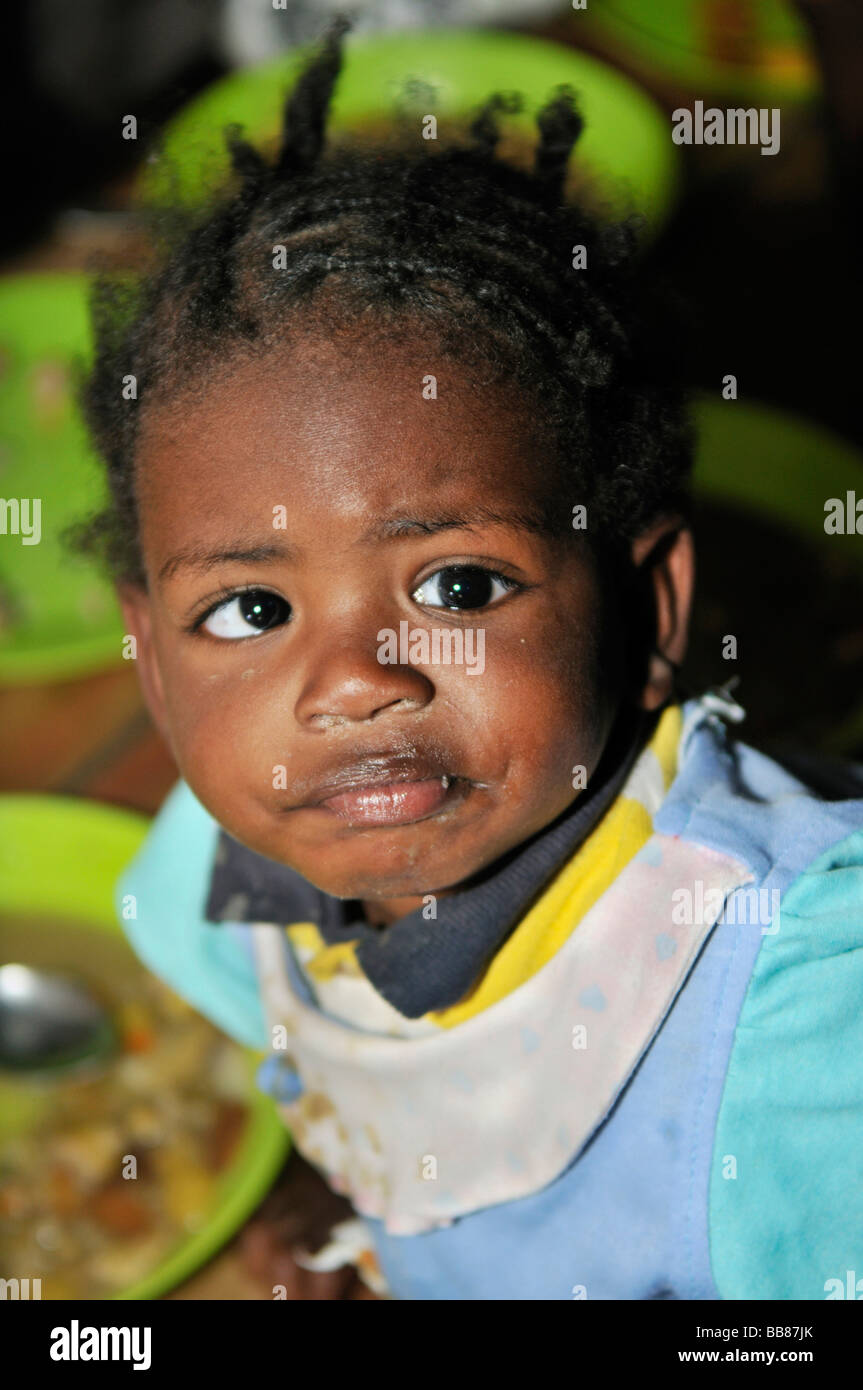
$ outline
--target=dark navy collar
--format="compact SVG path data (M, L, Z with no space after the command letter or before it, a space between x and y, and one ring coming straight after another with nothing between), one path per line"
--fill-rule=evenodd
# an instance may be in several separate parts
M359 942L356 953L359 964L377 991L405 1016L413 1019L454 1005L465 996L555 873L572 855L618 795L636 759L656 728L659 715L627 710L620 715L589 787L552 823L497 861L467 888L436 900L436 919L426 920L422 908L385 927L374 927L365 919L360 902L336 898L317 889L297 872L253 852L221 830L204 915L209 922L314 922L328 944Z

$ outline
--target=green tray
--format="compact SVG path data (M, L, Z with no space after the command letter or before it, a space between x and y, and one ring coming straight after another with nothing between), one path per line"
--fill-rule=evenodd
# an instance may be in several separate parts
M34 683L78 676L121 661L123 628L113 590L94 563L73 556L60 540L62 529L100 507L106 493L102 470L88 440L76 403L77 376L90 356L86 276L76 273L42 273L0 278L0 492L4 498L41 500L41 541L25 545L19 535L0 535L0 683Z
M149 822L130 812L92 802L38 795L8 795L0 797L0 913L37 915L50 913L122 936L113 901L114 884L143 841ZM247 1048L250 1114L236 1154L222 1177L223 1200L206 1225L187 1239L148 1277L113 1297L126 1300L155 1299L186 1280L235 1234L269 1189L290 1148L290 1139L272 1100L257 1089L253 1080L261 1055Z
M388 118L403 101L406 82L425 91L410 102L417 117L431 113L437 117L439 139L445 136L447 118L461 118L495 91L519 91L525 96L526 112L506 119L506 127L536 140L534 116L558 84L570 84L578 95L586 126L574 156L595 183L603 205L617 215L634 209L647 215L649 231L656 231L671 211L678 190L679 152L670 139L668 119L642 90L620 73L593 58L569 48L522 35L502 32L434 30L347 38L345 62L334 95L329 131L336 136ZM223 133L228 124L239 123L252 143L266 145L277 138L284 97L311 53L305 46L275 60L225 77L199 96L168 124L160 154L143 168L139 190L144 201L190 203L220 186L228 172Z

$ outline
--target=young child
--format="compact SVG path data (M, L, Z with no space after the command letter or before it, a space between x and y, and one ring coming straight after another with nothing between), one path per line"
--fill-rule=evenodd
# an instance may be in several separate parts
M234 137L239 186L185 241L140 296L104 303L88 412L110 474L112 508L92 529L115 573L148 704L183 773L119 890L135 897L137 918L123 923L143 961L237 1039L270 1053L261 1071L307 1164L282 1207L281 1235L308 1251L336 1220L334 1242L291 1268L358 1262L373 1287L399 1299L821 1299L863 1268L863 1191L857 1173L863 1135L863 800L821 797L726 730L743 712L724 694L679 702L674 675L685 654L694 572L687 494L691 449L681 397L668 382L643 312L644 287L627 228L601 225L562 199L563 177L580 122L565 91L541 113L534 174L497 161L494 99L476 121L470 146L324 155L326 113L340 58L336 31L289 99L283 148L272 166ZM323 1173L336 1205L325 1213L307 1175ZM137 377L138 401L121 399L125 374Z

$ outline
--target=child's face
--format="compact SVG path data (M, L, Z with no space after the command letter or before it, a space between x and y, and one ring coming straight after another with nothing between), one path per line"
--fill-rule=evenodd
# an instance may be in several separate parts
M150 589L124 593L126 620L139 641L139 666L148 699L185 779L216 820L245 845L298 871L329 894L377 902L397 916L431 894L460 885L556 818L574 799L573 768L594 772L620 704L614 642L600 661L601 596L594 564L578 531L527 525L542 505L555 503L568 516L579 499L543 482L543 455L513 390L471 390L466 374L419 343L373 351L358 338L340 349L316 338L255 363L241 363L192 399L145 415L138 456L141 539ZM400 623L420 662L378 660L387 628L398 638ZM435 659L434 631L466 636L463 662ZM423 377L437 376L437 399L423 398ZM219 603L196 631L191 625Z

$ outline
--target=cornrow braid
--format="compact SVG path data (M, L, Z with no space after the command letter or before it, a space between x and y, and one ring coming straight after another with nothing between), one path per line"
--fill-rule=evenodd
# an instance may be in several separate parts
M384 326L424 324L455 359L518 383L549 447L544 467L557 469L571 496L589 505L591 543L623 554L630 540L663 513L688 512L691 446L681 393L667 365L671 355L656 327L655 294L638 265L638 222L603 223L562 196L569 160L583 125L572 91L559 87L538 116L538 141L531 173L498 158L499 116L521 109L519 94L493 94L474 117L467 142L429 151L426 143L325 151L326 118L341 64L345 22L339 19L287 99L281 148L271 164L232 128L226 133L235 182L218 201L169 238L157 271L135 286L101 281L92 300L97 352L84 403L93 437L108 467L110 506L78 533L79 547L101 553L116 576L143 582L135 503L134 463L139 422L150 401L197 388L203 374L238 352L263 350L293 334L374 310ZM118 385L130 371L137 377L137 403L123 400ZM587 266L574 269L577 248L583 248ZM284 259L277 270L272 255L278 246Z

